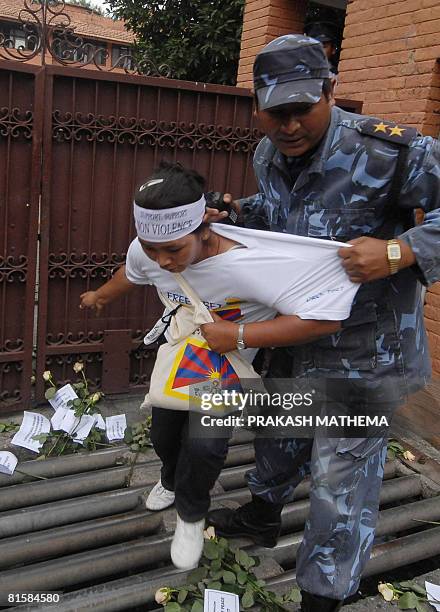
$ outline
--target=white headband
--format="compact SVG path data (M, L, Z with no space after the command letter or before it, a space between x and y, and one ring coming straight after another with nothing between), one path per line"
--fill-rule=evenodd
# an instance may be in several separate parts
M204 195L197 201L189 204L167 209L158 210L146 209L139 206L134 201L134 215L137 234L140 239L149 242L165 242L179 239L189 234L201 225L205 212L206 201Z

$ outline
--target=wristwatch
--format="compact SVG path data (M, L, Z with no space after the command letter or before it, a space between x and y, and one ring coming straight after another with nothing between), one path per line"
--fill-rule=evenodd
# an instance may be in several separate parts
M238 329L238 334L237 341L236 345L238 350L242 350L247 348L245 342L243 338L244 332L244 324L239 324Z
M387 241L387 256L389 267L389 271L391 275L396 273L399 269L399 264L401 260L401 250L400 245L396 239L392 239Z

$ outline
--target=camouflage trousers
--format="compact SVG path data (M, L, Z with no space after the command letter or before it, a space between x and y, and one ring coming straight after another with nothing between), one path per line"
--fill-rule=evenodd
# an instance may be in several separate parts
M330 438L317 433L314 439L279 439L255 438L256 469L247 473L248 484L252 493L274 503L287 503L292 501L294 490L307 474L311 475L310 514L305 526L304 537L297 554L296 572L298 585L307 592L338 600L342 600L354 594L358 588L362 572L369 558L373 541L378 511L380 490L383 477L387 443L387 436L372 438Z

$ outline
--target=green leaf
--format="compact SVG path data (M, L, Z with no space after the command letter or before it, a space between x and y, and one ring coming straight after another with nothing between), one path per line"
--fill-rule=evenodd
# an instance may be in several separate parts
M225 570L227 571L223 571L223 580L225 584L235 584L236 582L236 576L233 572L229 571Z
M415 609L418 602L419 601L417 596L415 593L408 591L399 597L398 604L399 609L404 610L408 610Z
M220 569L221 569L222 564L220 559L214 559L210 565L210 569L212 573L212 571L217 571Z
M210 560L214 560L219 558L219 551L218 546L215 541L211 540L207 540L206 542L205 540L204 546L203 553L206 558Z
M45 392L45 398L48 400L53 399L53 398L58 390L54 387L49 387Z
M422 586L418 585L415 581L411 580L410 581L406 581L400 582L395 584L396 587L401 589L404 590L410 590L416 593L425 597L426 597L426 589Z
M165 612L180 612L182 608L181 607L179 603L175 602L169 602L165 607Z
M300 590L297 588L293 588L285 595L284 600L286 601L290 601L296 603L300 603L302 599Z
M221 590L222 585L221 582L217 581L213 581L213 582L207 584L207 588L210 589L217 590Z
M5 431L6 429L6 424L2 423L0 423L0 433Z
M417 612L428 612L428 609L426 605L419 600L416 605L416 608Z
M203 612L204 610L204 608L203 603L199 600L198 600L194 602L191 609L191 612Z
M73 405L76 409L77 408L82 406L82 402L81 399L77 398L73 400Z
M246 571L240 568L237 573L237 579L238 583L242 585L246 583L248 579L249 575Z
M241 599L241 604L244 609L249 608L253 606L255 602L254 597L252 592L247 590L244 594Z
M223 570L221 569L219 570L211 570L210 572L210 576L213 580L217 580L223 576Z
M177 599L177 602L180 604L184 602L188 594L188 591L185 589L183 589L179 591Z

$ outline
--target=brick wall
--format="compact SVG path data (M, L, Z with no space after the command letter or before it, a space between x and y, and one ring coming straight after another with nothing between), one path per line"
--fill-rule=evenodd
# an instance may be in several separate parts
M440 0L361 0L353 0L348 4L340 64L340 82L338 88L338 96L364 100L363 110L365 114L377 115L416 127L425 133L438 136L440 128L440 116L433 112L439 105L440 95L439 66L436 61L440 54Z
M363 100L363 113L382 117L416 127L424 134L438 137L440 130L440 66L436 59L440 56L440 0L353 0L348 3L341 57L339 82L337 96ZM426 293L425 321L429 336L434 372L440 376L440 282Z
M252 87L252 66L256 53L271 40L286 33L302 33L306 8L306 0L247 0L244 15L240 60L237 79L237 85L243 87Z

